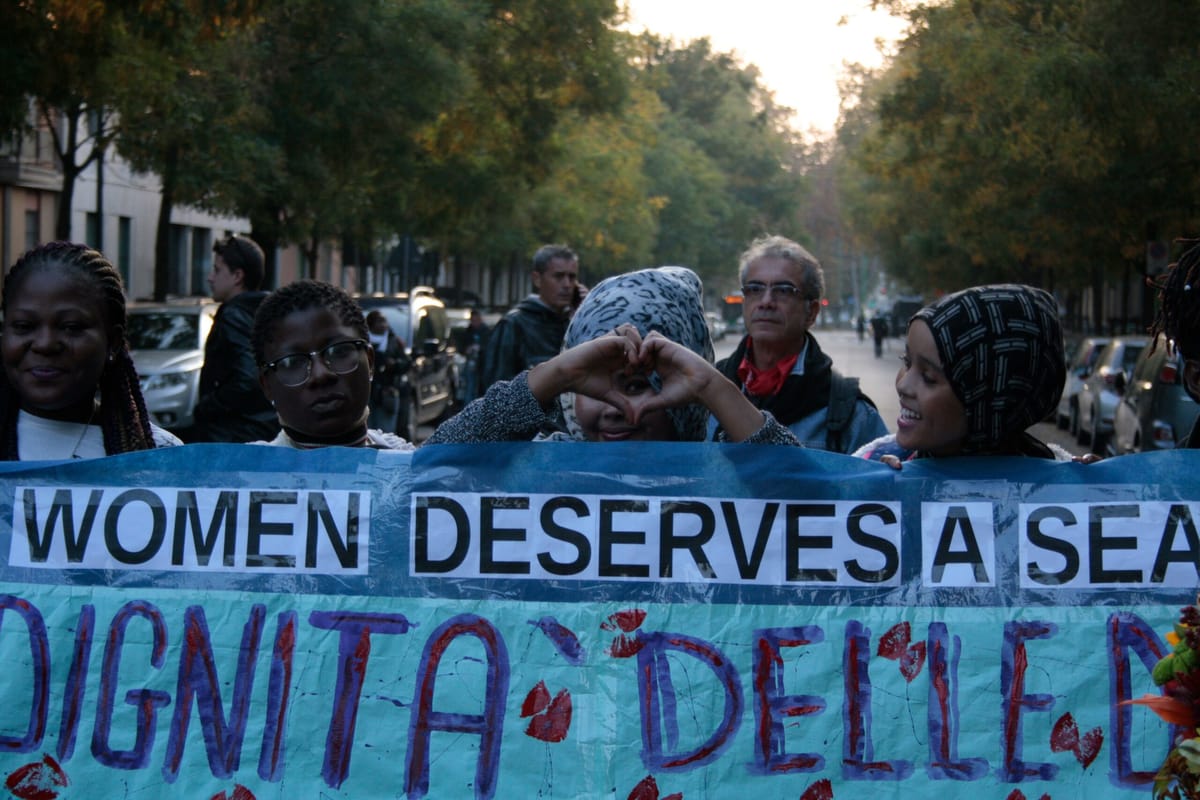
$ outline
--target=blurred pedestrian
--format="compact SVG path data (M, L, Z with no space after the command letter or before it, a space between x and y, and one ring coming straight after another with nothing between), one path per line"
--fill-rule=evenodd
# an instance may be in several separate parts
M465 359L464 374L459 377L463 382L463 402L468 403L481 395L481 355L487 344L489 329L478 309L471 309L467 327L456 330L456 348Z
M375 354L369 342L370 333L360 307L346 292L328 283L306 280L287 285L270 294L258 309L252 332L253 354L259 368L259 383L278 415L282 429L273 440L254 443L303 449L339 446L413 451L414 445L390 431L369 428L368 414Z
M582 300L583 292L578 281L578 256L565 245L545 245L534 254L531 275L534 292L521 301L498 322L490 333L482 364L482 389L499 380L509 380L521 372L543 362L559 352L570 315Z
M1165 273L1151 282L1158 290L1159 308L1150 330L1152 336L1163 335L1183 359L1183 385L1193 400L1200 402L1200 240L1184 240L1188 246L1177 262L1171 265ZM1200 448L1200 418L1198 418L1187 438L1180 446L1188 448Z
M264 253L255 242L244 236L230 235L213 245L213 265L208 278L213 298L222 304L217 311L205 347L205 360L200 374L198 399L195 410L195 426L191 439L207 442L245 442L273 437L280 430L276 417L259 384L250 338L255 313L267 293L260 290L264 275Z
M781 236L767 236L754 240L738 261L743 297L743 315L747 332L731 356L716 365L723 375L736 383L757 407L769 412L807 446L846 454L888 431L871 400L859 390L858 380L838 374L810 330L819 315L824 287L823 272L818 261L799 244ZM710 436L716 434L716 424L710 421Z
M181 444L179 438L151 423L125 337L126 299L119 273L101 253L81 244L54 242L28 251L12 266L4 282L0 313L4 317L0 344L4 373L0 386L0 460L14 461L82 459Z
M400 432L399 422L402 412L406 412L407 392L408 385L407 374L411 366L411 360L406 351L405 343L392 331L384 314L378 310L373 310L366 315L368 339L374 354L374 371L369 404L370 410L367 426L389 432Z
M881 311L876 311L870 322L870 326L874 343L874 353L876 358L881 358L883 353L885 339L889 334L889 324L887 316Z

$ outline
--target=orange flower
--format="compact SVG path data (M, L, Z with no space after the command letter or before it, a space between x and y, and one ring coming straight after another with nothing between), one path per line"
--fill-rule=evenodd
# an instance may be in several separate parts
M1194 719L1192 705L1172 697L1151 695L1147 694L1139 698L1123 701L1122 705L1130 704L1145 705L1166 722L1194 729L1198 722Z

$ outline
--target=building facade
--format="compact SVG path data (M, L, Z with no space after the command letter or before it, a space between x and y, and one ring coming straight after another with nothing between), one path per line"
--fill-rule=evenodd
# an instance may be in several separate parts
M111 149L88 166L75 180L70 221L70 239L99 249L120 269L129 299L147 299L155 294L155 244L161 198L161 182L156 174L136 172ZM0 257L5 273L23 252L55 238L55 227L64 176L46 125L31 112L32 132L0 144ZM214 214L187 206L172 207L166 294L170 296L206 296L210 292L206 278L212 264L212 244L229 233L250 234L250 224L246 218ZM355 275L342 269L338 248L324 245L315 269L307 270L301 250L288 246L276 251L276 273L273 288L307 274L354 290Z

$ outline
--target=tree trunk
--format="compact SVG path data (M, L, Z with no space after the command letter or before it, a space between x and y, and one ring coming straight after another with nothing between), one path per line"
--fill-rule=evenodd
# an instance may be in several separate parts
M280 241L278 233L278 214L274 215L260 211L252 211L249 216L251 225L251 237L260 247L264 253L264 276L262 289L269 291L279 287L280 283L278 264L277 251Z
M302 277L310 279L317 279L320 245L320 239L315 235L306 241L303 250L305 257L305 263Z
M73 239L71 227L74 187L81 169L76 162L79 120L81 112L76 108L68 112L62 112L67 124L66 138L58 144L59 156L63 177L58 206L56 213L55 238L61 241L69 241Z
M161 199L155 240L154 285L153 295L155 300L160 302L166 299L170 286L170 222L176 178L178 158L178 148L172 144L167 150L161 182Z

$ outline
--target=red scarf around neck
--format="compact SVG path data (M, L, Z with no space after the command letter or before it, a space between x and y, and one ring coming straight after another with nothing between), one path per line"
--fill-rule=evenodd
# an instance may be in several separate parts
M799 354L793 354L780 360L771 369L759 371L752 363L753 351L753 343L751 339L747 344L747 349L737 371L738 377L748 393L756 397L765 397L773 395L779 392L786 378L791 372L797 361Z

